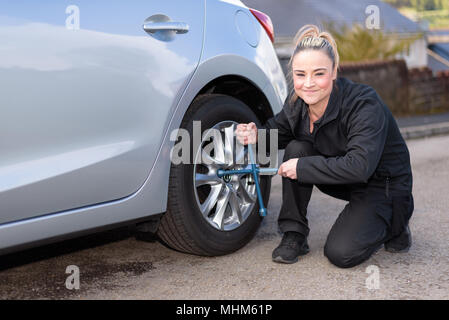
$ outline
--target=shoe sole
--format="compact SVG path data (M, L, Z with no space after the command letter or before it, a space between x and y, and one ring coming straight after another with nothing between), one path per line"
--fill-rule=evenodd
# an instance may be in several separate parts
M273 258L271 259L275 262L287 264L291 264L295 263L299 261L299 256L303 256L309 253L310 251L309 247L306 251L300 253L295 259L291 260L286 260L279 256Z
M392 253L405 253L409 252L411 246L408 247L400 250L399 250L391 248L385 248L385 251Z
M299 261L299 259L297 256L296 259L292 260L284 260L282 257L278 256L272 259L275 262L286 264L291 264L295 263Z

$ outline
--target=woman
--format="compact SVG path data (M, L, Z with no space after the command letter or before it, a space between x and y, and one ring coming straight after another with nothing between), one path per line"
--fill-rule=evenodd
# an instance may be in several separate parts
M294 90L287 99L282 111L265 123L264 129L278 129L279 149L285 149L285 156L278 172L282 177L283 201L278 220L280 229L284 234L280 244L273 252L272 257L275 262L293 263L298 261L298 257L309 252L307 238L309 231L307 217L307 208L314 185L327 194L337 198L349 201L330 230L323 252L332 264L341 267L352 267L366 260L383 245L389 252L407 252L412 243L408 222L413 212L412 177L408 148L391 113L374 90L368 86L354 83L344 78L337 78L339 57L335 41L329 33L321 32L316 26L306 25L298 31L295 49L290 62ZM254 123L238 125L236 131L237 138L242 144L257 143L257 129Z

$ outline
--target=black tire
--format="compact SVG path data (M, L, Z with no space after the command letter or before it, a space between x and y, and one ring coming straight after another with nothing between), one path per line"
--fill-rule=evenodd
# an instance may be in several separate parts
M184 164L176 165L172 163L170 172L167 211L162 218L157 234L164 243L175 250L187 253L205 256L214 256L227 254L236 251L248 243L254 236L262 220L259 214L259 208L257 201L252 211L247 218L238 228L228 231L219 230L210 225L202 215L197 203L193 189L194 169L193 164ZM252 110L241 101L227 95L207 94L196 98L187 112L180 127L187 130L192 138L193 126L193 121L201 121L201 130L204 131L223 121L234 121L238 123L245 123L254 122L260 127L260 122ZM271 177L263 176L260 180L263 198L266 206L268 202L271 185ZM191 150L191 161L195 155L198 150Z

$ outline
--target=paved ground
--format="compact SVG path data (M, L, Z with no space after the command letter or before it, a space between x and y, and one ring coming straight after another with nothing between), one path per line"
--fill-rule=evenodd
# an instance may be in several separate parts
M404 127L408 127L420 125L436 124L438 123L449 122L449 112L444 112L446 113L442 113L427 115L421 115L417 116L401 117L396 119L398 124L401 128Z
M449 134L449 112L445 112L447 113L443 113L428 115L424 115L404 117L398 118L396 119L401 131L402 135L405 139L417 138L430 137L436 135L445 134Z
M327 197L315 188L309 209L311 231L309 241L311 252L294 265L282 265L271 262L271 252L281 240L277 231L276 218L281 203L280 190L280 178L274 178L268 215L254 240L236 253L221 257L209 258L187 255L170 250L157 242L149 243L136 241L132 236L132 231L126 228L2 257L0 261L0 299L238 299L449 299L449 211L449 135L408 141L411 154L414 177L415 212L411 224L414 244L408 254L391 254L382 249L368 261L359 266L349 269L340 269L330 264L322 253L327 234L346 202ZM77 265L80 270L80 289L71 291L65 288L66 268L70 265ZM376 269L378 273L378 289L376 289Z

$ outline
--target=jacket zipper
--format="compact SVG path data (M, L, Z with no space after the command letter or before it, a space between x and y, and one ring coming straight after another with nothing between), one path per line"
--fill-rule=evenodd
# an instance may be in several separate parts
M389 198L389 189L390 177L386 177L386 185L385 189L386 197Z

